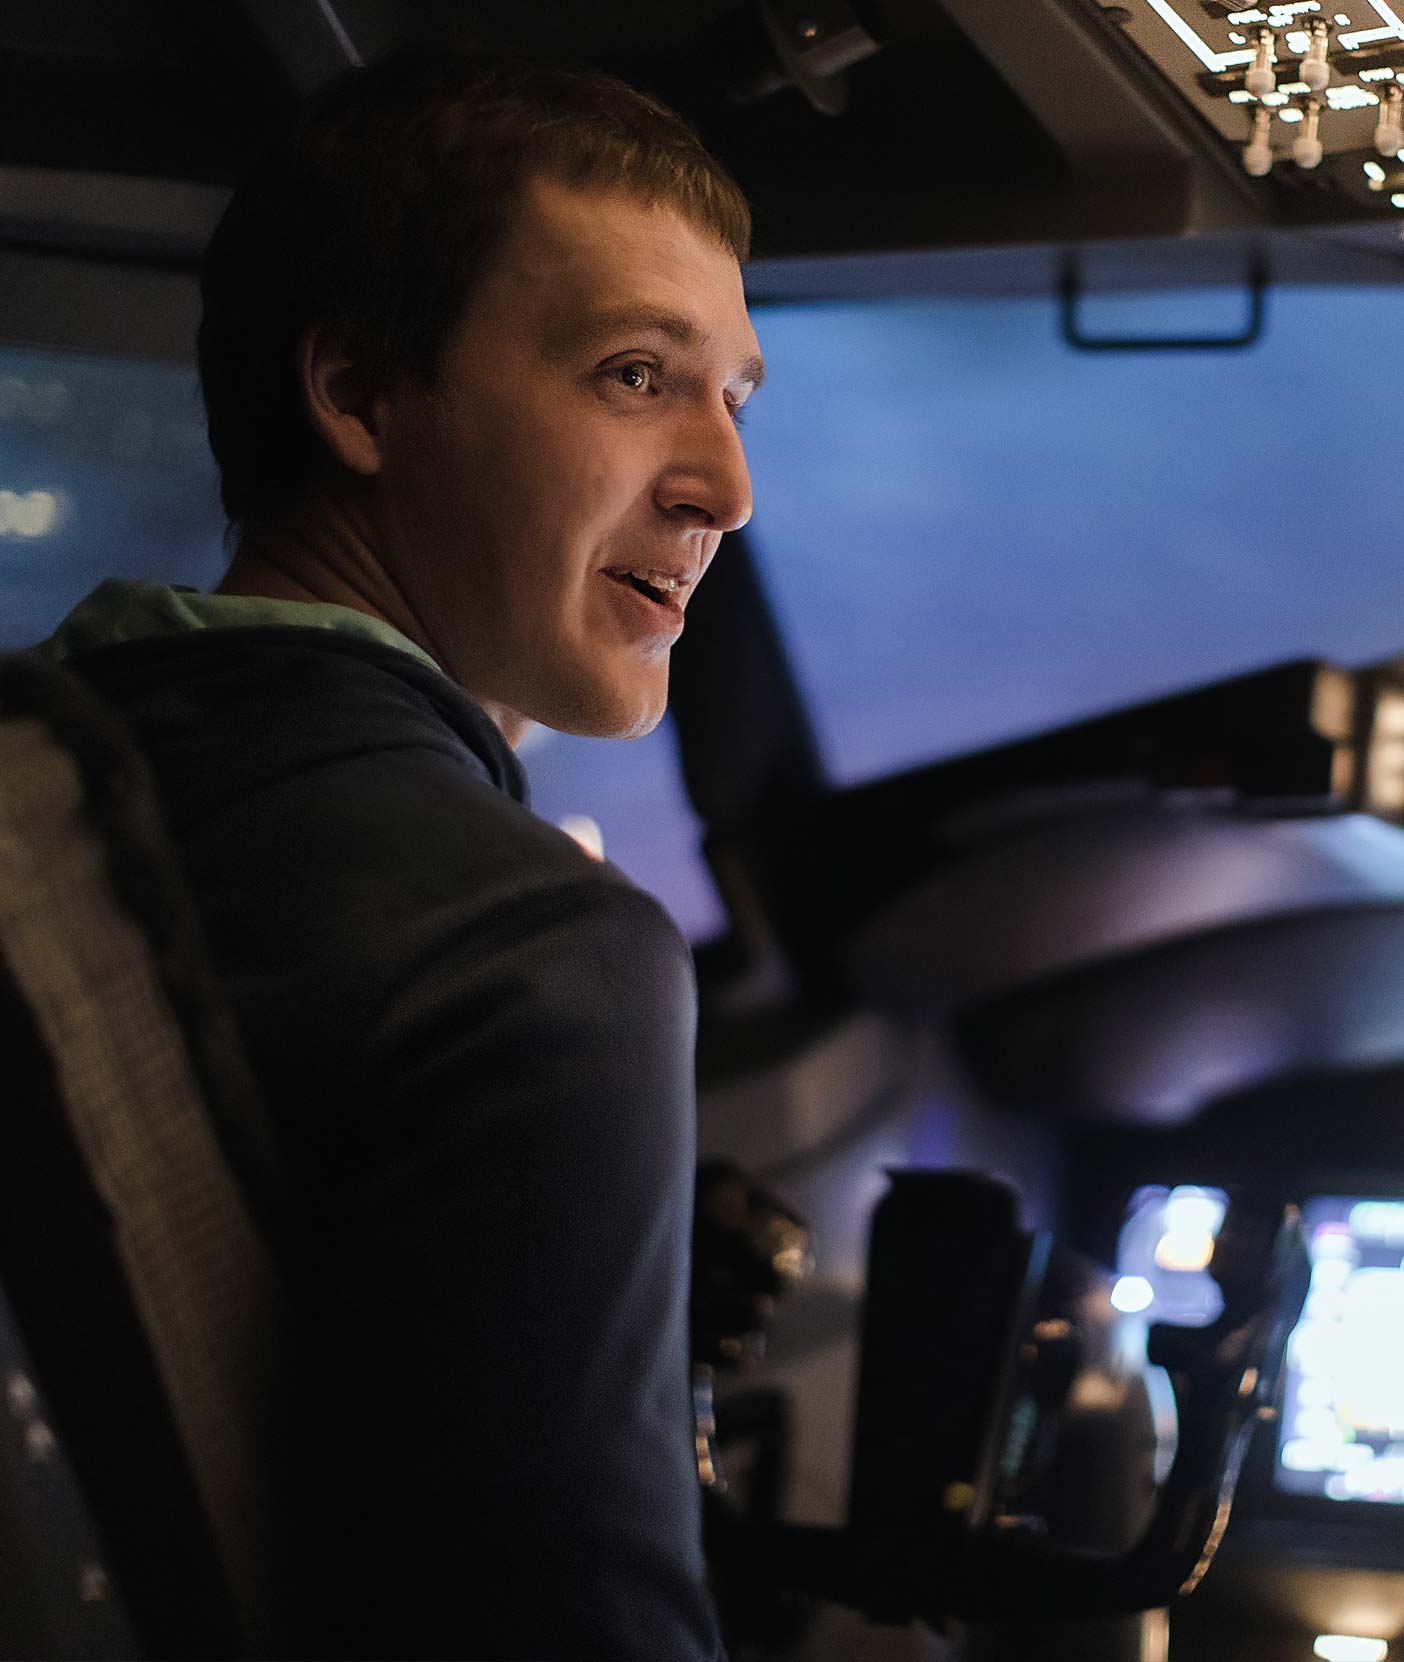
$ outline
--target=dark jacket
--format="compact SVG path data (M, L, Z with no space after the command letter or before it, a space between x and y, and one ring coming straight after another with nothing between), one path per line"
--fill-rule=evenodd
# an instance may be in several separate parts
M694 1159L694 986L688 949L658 904L527 810L521 768L485 714L444 677L391 647L306 629L254 626L111 644L69 661L131 724L154 769L167 817L277 1129L294 1207L283 1252L293 1320L279 1443L289 1652L301 1655L606 1658L611 1662L687 1662L720 1654L705 1584L687 1380L688 1253Z

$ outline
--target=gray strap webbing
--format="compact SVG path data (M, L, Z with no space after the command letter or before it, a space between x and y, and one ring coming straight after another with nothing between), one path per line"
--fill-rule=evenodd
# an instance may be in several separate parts
M144 936L113 897L102 842L85 816L81 781L71 759L37 720L0 719L0 950L50 1053L74 1141L112 1218L118 1251L231 1587L251 1638L265 1639L268 1609L263 1435L272 1374L277 1295L271 1266L211 1127L180 1032L159 983Z

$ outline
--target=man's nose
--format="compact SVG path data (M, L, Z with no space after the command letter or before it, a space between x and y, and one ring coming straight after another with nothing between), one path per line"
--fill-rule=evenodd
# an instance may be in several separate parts
M724 532L740 529L751 518L752 500L749 473L736 424L730 411L721 406L690 421L677 433L673 459L660 478L656 494L659 506L673 518L691 521L699 528Z

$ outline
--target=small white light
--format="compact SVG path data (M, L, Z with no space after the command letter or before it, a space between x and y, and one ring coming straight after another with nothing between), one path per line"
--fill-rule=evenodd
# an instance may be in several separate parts
M1242 46L1247 44L1247 38L1239 32L1231 31L1229 35L1230 42L1235 45Z
M1372 181L1383 182L1386 176L1383 168L1377 162L1369 161L1363 164L1363 171Z
M1139 1276L1122 1276L1115 1282L1110 1295L1110 1300L1114 1308L1123 1313L1134 1314L1146 1310L1154 1302L1154 1289L1146 1278Z
M1237 104L1247 104L1255 101L1252 94L1243 89L1237 89L1230 92L1229 97L1230 102Z
M1388 1641L1348 1635L1324 1634L1315 1638L1313 1654L1323 1662L1386 1662L1388 1655Z
M584 815L569 815L560 822L559 828L574 840L588 855L597 860L604 859L602 830L592 817Z
M45 491L18 492L0 488L0 538L15 537L32 540L48 536L55 530L66 506L64 494Z
M1282 121L1290 124L1300 122L1303 118L1302 112L1294 108L1280 110L1280 118Z
M1391 204L1397 209L1404 209L1404 193L1393 193L1390 198Z
M1344 27L1349 27L1351 23L1351 19L1344 13L1336 13L1334 20L1337 25Z
M19 497L13 516L14 529L21 538L36 539L46 537L53 531L58 517L59 503L52 493L45 491L31 491Z

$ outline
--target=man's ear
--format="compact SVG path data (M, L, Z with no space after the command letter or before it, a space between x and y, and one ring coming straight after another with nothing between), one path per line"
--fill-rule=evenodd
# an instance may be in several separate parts
M383 463L384 410L377 378L371 372L364 356L352 352L345 328L327 324L313 324L305 330L298 344L297 365L301 391L308 420L336 461L364 477L378 474Z

